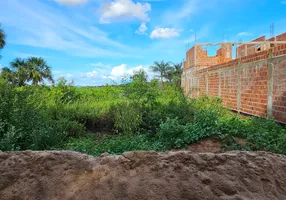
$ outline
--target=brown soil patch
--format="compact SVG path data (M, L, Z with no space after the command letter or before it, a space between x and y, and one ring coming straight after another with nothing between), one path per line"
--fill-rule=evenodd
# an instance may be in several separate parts
M128 152L120 156L112 156L94 157L72 152L16 152L0 153L0 200L7 200L75 200L150 200L207 199L211 200L222 199L286 199L286 156L262 152L244 152L236 151L224 153L193 153L188 151L161 153L151 152Z
M213 140L203 140L198 143L190 145L188 149L189 151L197 153L202 153L204 152L217 153L222 151L221 145L222 146L221 142Z
M237 137L234 138L234 139L236 143L240 145L242 147L244 147L250 144L250 143L245 140L245 139Z

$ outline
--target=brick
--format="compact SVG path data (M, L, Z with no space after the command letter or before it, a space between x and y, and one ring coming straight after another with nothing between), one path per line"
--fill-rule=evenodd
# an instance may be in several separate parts
M194 72L192 76L197 80L198 80L195 85L199 83L199 90L196 94L192 94L192 97L196 97L199 95L206 94L206 83L205 76L201 76L199 75L205 72L215 72L220 69L226 69L237 66L239 62L242 63L250 63L257 60L258 62L241 70L241 111L247 113L259 116L266 116L267 112L268 85L268 63L263 59L267 59L270 51L270 49L256 53L254 50L251 55L241 56L237 59L231 60L227 62L217 64L220 59L216 55L216 58L212 57L207 57L207 53L201 49L198 52L201 59L201 64L210 65L208 68L198 68L197 72ZM274 59L270 61L274 64L273 77L273 116L279 121L286 123L286 60L282 60L278 61ZM223 105L237 110L237 90L238 84L237 69L230 69L220 74L221 96L223 101ZM219 77L218 73L209 74L208 81L208 94L211 96L218 96L219 82ZM286 54L286 44L284 44L275 47L273 54L278 55ZM223 47L217 51L217 55L221 56L223 53ZM282 40L286 40L286 33L278 37ZM189 50L186 55L190 57L190 53L193 50ZM247 48L252 47L249 44ZM216 64L212 63L216 60ZM184 71L186 70L184 63ZM239 48L242 49L241 45Z

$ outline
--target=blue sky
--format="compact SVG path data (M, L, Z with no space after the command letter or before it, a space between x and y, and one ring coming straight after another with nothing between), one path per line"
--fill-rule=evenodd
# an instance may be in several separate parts
M178 63L184 59L186 48L194 43L196 34L197 42L240 41L247 41L262 35L270 36L270 23L275 23L275 35L286 31L286 0L280 0L0 0L0 22L7 35L7 45L1 52L0 67L8 66L11 61L17 57L25 58L31 56L44 57L52 68L55 78L63 76L69 80L74 80L76 85L100 85L119 81L124 74L131 74L134 70L143 69L148 70L150 65L155 61L163 60Z

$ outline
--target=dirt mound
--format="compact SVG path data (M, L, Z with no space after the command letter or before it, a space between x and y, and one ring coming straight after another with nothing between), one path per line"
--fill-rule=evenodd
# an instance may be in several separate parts
M22 152L0 153L0 200L12 199L43 200L69 199L78 200L92 199L107 200L113 199L120 200L145 200L156 199L160 200L167 199L212 199L286 199L286 157L279 155L262 152L241 152L237 151L224 153L193 153L188 151L164 153L148 152L128 152L120 156L93 157L73 152L35 152L28 151Z

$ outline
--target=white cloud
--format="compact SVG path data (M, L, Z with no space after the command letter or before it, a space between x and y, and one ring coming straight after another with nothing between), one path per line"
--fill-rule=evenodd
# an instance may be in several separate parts
M117 81L121 80L124 76L128 76L133 74L136 70L137 71L144 68L143 67L142 65L128 69L127 66L127 64L120 64L122 65L114 66L111 70L107 70L97 69L97 68L90 72L84 73L82 73L80 77L83 78L87 78L92 80L99 79L97 80L101 79L102 80L109 79L113 81Z
M151 5L148 3L140 3L138 2L136 3L131 0L114 0L114 1L106 3L102 6L100 10L101 10L102 14L100 18L100 23L110 23L110 19L117 20L120 18L136 18L141 20L142 21L147 21L149 20L147 12L151 10Z
M155 74L151 71L149 67L144 67L143 65L139 65L135 67L129 68L128 69L127 64L122 64L109 69L100 69L96 68L89 72L88 72L66 73L61 71L55 71L58 73L53 72L56 76L57 77L64 77L68 80L73 80L78 85L101 85L108 82L112 84L119 82L125 77L129 77L131 75L136 71L143 69L147 74L149 78L153 78Z
M160 38L167 38L180 36L179 32L180 31L174 28L161 28L159 27L152 31L151 35L150 36L151 39Z
M249 36L253 36L253 34L249 32L241 32L237 34L237 36L241 36L245 37Z
M286 0L282 1L281 0L281 4L286 5Z
M68 78L74 77L73 76L73 75L69 73L68 73L64 76Z
M145 22L142 22L138 30L136 30L136 33L142 35L147 35L146 31L148 30L148 29Z
M95 67L105 67L109 65L106 65L100 62L96 63L91 63L88 65Z
M120 64L122 65L116 66L111 70L110 77L113 79L118 79L116 78L121 77L125 75L126 73L126 66L128 65L124 64Z
M149 78L153 78L154 77L154 73L151 71L149 67L144 67L143 65L139 65L135 67L130 68L128 69L126 64L122 64L118 66L116 66L111 70L110 75L106 76L109 78L115 81L117 80L117 81L121 79L126 76L131 76L129 75L135 74L133 73L140 70L144 70L147 74Z
M70 6L74 6L83 5L87 3L89 1L87 0L53 0L56 2L63 5Z
M117 80L127 75L131 75L136 71L141 70L139 69L143 69L143 66L141 65L138 66L133 68L127 69L127 65L126 64L122 64L118 66L115 66L111 71L109 77L110 78L113 80Z
M35 1L31 4L26 4L19 0L10 0L8 1L0 1L0 7L5 7L5 10L1 11L0 14L1 23L5 24L10 27L13 33L9 38L9 43L43 48L61 51L74 56L83 57L108 57L112 56L116 57L120 57L139 56L137 55L133 55L134 47L127 46L109 38L108 34L93 26L92 22L83 21L79 18L75 17L68 17L58 10L46 4L42 3L42 1ZM13 15L10 13L17 13L17 15Z
M94 70L91 72L86 73L86 75L83 75L89 78L93 78L99 75L99 74L97 70Z

